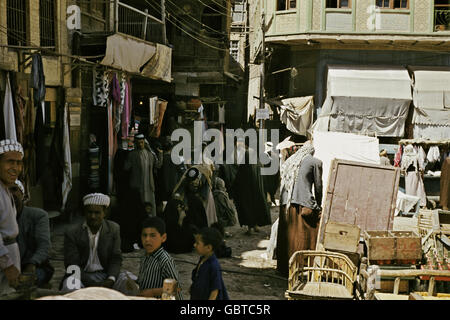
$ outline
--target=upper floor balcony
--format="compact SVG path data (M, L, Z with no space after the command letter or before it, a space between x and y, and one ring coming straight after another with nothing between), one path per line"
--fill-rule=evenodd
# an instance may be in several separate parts
M326 38L331 35L349 38L364 35L369 39L384 35L386 39L393 36L401 36L406 39L413 37L421 39L438 37L442 39L450 35L450 0L445 0L266 0L266 22L269 27L266 33L268 41L284 39L286 42L300 35L310 34L321 35Z
M147 3L142 1L124 0L120 1L116 0L109 2L101 0L95 0L93 1L74 1L80 7L81 15L81 32L86 34L119 33L153 43L165 43L165 23L162 18L162 9L156 6L155 1Z

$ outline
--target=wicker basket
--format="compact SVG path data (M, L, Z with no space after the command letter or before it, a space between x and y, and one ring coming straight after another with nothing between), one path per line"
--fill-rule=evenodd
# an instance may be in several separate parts
M289 270L288 289L284 295L289 299L297 299L301 300L316 299L323 299L327 300L331 299L346 300L354 298L354 284L356 280L357 273L357 269L350 259L345 255L337 252L321 251L297 251L291 257L289 263Z

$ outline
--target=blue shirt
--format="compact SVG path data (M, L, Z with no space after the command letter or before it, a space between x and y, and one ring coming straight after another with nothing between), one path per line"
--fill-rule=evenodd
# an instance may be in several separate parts
M221 268L219 262L214 254L203 263L199 267L202 257L199 261L196 268L192 272L192 283L190 291L191 300L208 300L211 292L217 289L219 290L216 300L229 300L228 294L223 281L221 272Z

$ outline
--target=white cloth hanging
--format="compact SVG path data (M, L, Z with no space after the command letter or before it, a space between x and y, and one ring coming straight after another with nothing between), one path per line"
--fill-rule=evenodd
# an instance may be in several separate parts
M426 157L429 163L435 163L435 162L440 160L440 154L439 147L437 146L431 146L428 152L427 157Z
M63 198L61 211L64 211L69 193L72 188L72 172L71 161L70 142L69 125L68 116L68 105L66 102L64 109L63 135L63 140L64 162L63 175L64 175L63 179L62 188L62 194Z
M6 82L6 86L4 102L3 109L4 120L5 130L5 138L17 141L17 140L14 111L13 101L13 97L10 82L9 73L7 73Z

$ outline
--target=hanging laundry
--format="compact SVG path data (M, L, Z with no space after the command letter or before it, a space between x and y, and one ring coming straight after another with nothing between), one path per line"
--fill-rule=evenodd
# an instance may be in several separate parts
M226 105L222 104L217 108L219 108L218 113L219 114L218 117L218 122L221 124L225 124L225 106Z
M17 90L13 90L14 94L15 102L14 107L16 130L17 137L17 141L23 145L21 146L24 146L25 116L25 111L26 101L22 93L22 88L19 84L16 89Z
M113 170L112 166L113 164L112 162L114 157L114 153L113 120L113 114L112 116L113 109L113 105L112 101L111 101L107 110L107 114L108 134L108 152L107 181L107 193L110 194L112 193L113 183Z
M419 167L422 169L424 169L426 167L427 163L427 156L422 146L418 146L417 148L418 158Z
M440 160L441 156L440 154L439 147L437 146L431 146L427 154L427 158L428 162L433 163L434 163Z
M131 84L129 80L127 80L125 88L125 94L124 109L122 115L122 139L124 140L128 139L129 133L129 126L131 117L132 107L132 101Z
M6 85L4 103L3 107L3 111L5 131L5 138L17 141L14 110L13 100L13 96L10 83L9 71L6 77Z
M63 143L62 147L64 159L63 171L62 194L62 204L61 211L64 212L66 206L68 195L72 187L72 172L71 161L70 142L70 138L69 127L70 121L68 109L68 104L66 103L64 107L63 130L63 138L62 143Z
M32 55L32 65L31 76L33 92L33 96L34 106L37 107L41 105L41 102L45 100L45 94L46 90L45 85L45 78L42 60L41 54L36 53Z
M106 107L107 107L107 103L109 92L109 82L108 75L106 72L99 70L94 67L93 70L93 104L97 106Z
M121 126L121 120L120 107L121 99L120 84L116 75L115 73L112 78L111 87L113 106L113 125L115 133L115 137L120 130Z
M157 110L158 114L157 115L156 132L155 137L159 138L160 136L162 125L164 115L167 107L168 101L167 101L163 99L159 99L157 102Z
M395 153L394 163L394 167L400 167L401 162L402 158L402 149L403 147L404 146L400 145L396 154Z
M149 99L149 123L150 125L154 125L157 121L158 109L157 111L158 103L158 97L156 96L154 96Z
M119 110L119 114L122 115L125 103L126 84L127 81L125 73L123 73L121 74L120 85L120 101Z

